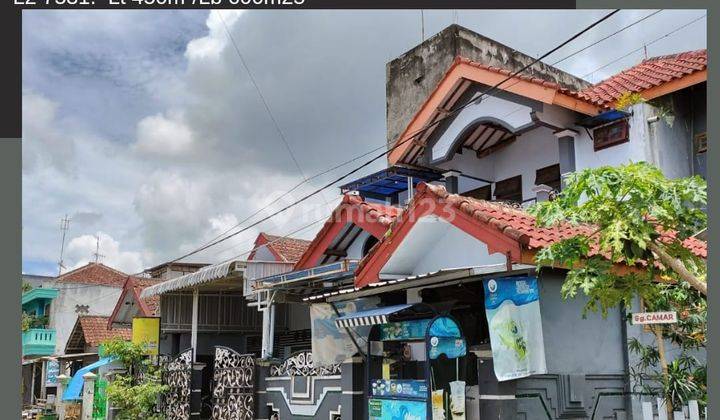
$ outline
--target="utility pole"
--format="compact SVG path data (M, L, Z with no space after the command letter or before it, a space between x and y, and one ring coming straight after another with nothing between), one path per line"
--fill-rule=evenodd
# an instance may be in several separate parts
M58 276L62 274L63 269L65 268L63 260L64 246L67 230L68 232L71 219L70 219L66 213L65 216L61 221L60 227L61 233L61 246L60 255L58 263Z
M421 18L421 42L424 42L425 38L425 32L424 17L424 13L423 9L420 10Z

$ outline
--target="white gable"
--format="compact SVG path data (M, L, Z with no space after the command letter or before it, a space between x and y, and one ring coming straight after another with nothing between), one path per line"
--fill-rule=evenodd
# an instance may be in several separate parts
M384 267L380 270L380 278L403 277L431 272L442 269L506 263L506 256L500 253L489 254L487 245L437 216L432 215L420 218L400 244Z
M439 159L448 158L447 154L455 141L468 126L478 119L485 119L498 122L507 127L511 131L516 133L520 128L534 124L530 115L533 110L530 106L522 105L512 101L492 96L484 98L479 104L471 105L461 111L444 132L432 148L431 160L435 161Z

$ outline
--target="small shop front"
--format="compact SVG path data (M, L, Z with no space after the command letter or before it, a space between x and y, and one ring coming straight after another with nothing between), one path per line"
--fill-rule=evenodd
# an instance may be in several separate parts
M341 306L375 297L375 306L339 316L334 321L338 330L354 337L363 350L365 375L361 393L365 397L362 417L371 420L400 419L434 419L453 420L478 419L494 413L504 412L515 403L515 389L505 391L506 385L516 379L546 373L544 348L539 302L539 286L533 270L528 267L518 267L510 272L504 267L489 266L442 272L407 280L397 280L381 286L339 295L328 300L331 305Z
M338 318L335 323L342 328L358 325L372 325L368 338L366 372L367 411L369 420L418 419L465 419L465 359L467 347L459 325L452 316L438 314L427 304L403 304L360 312Z

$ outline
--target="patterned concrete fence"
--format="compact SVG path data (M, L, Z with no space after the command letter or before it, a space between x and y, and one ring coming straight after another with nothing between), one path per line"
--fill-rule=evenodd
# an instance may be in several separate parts
M663 400L659 398L655 401L657 402L646 401L642 403L643 420L703 420L707 419L707 409L701 414L699 409L698 402L693 400L689 401L687 406L676 408L672 418L668 418L667 409Z

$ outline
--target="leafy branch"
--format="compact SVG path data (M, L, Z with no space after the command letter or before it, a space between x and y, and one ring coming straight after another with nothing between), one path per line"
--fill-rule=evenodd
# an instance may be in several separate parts
M168 391L168 386L161 384L161 370L145 356L143 344L137 344L117 338L103 343L106 355L113 357L122 363L126 372L117 374L107 388L107 396L110 401L118 410L118 419L123 420L139 419L156 420L161 420L165 417L156 411L157 402L160 395Z

